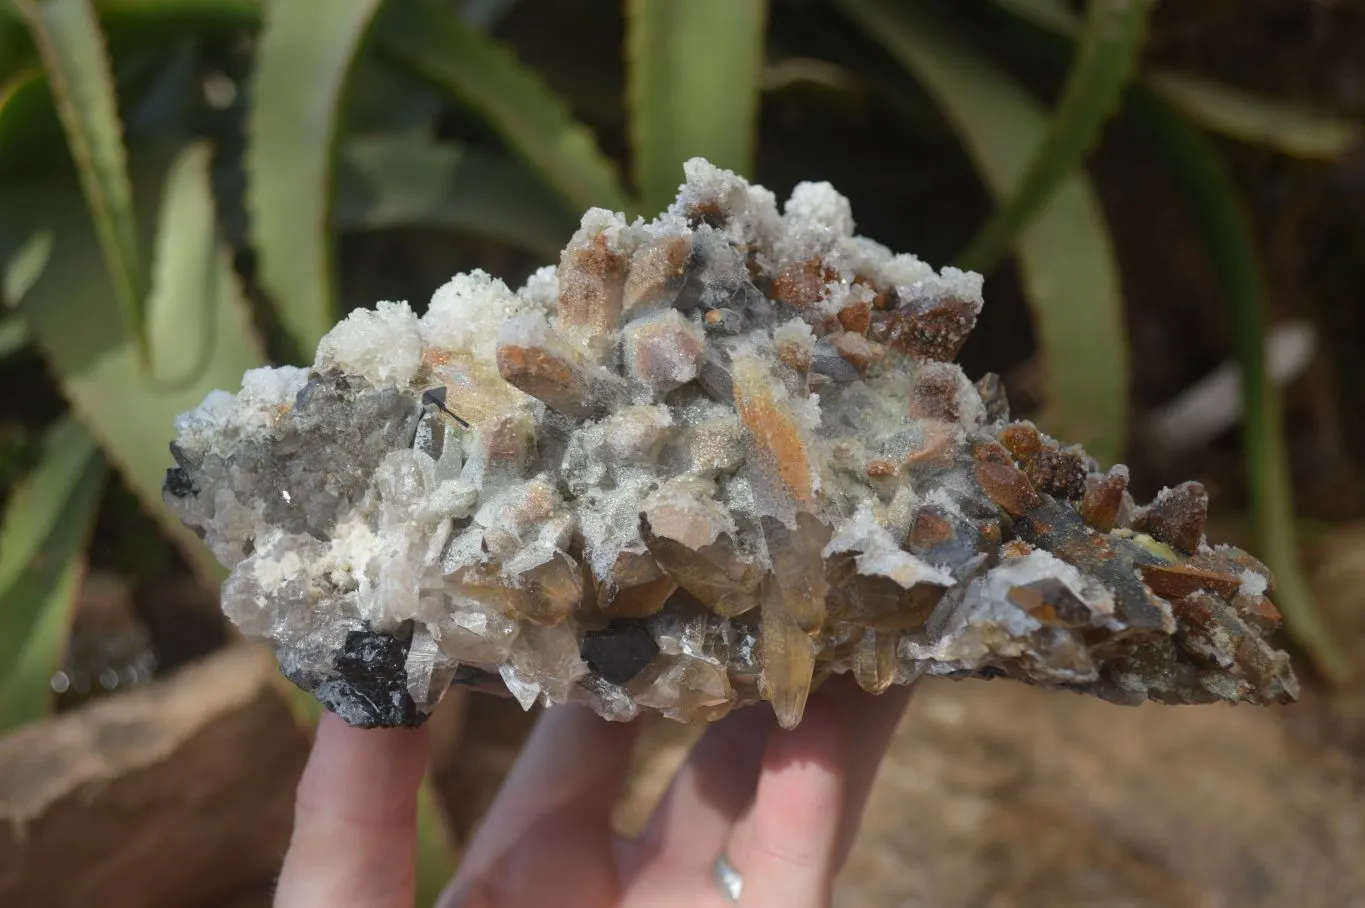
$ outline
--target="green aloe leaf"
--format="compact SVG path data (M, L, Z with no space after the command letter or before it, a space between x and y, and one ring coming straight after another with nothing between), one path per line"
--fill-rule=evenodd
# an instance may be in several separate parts
M38 463L13 492L0 525L0 734L12 726L41 717L48 711L51 697L50 677L62 658L72 607L83 573L83 553L97 509L107 466L92 439L79 423L68 417L46 433Z
M1252 93L1229 85L1162 68L1153 68L1140 80L1165 101L1210 132L1298 158L1329 162L1337 160L1361 142L1365 129L1358 121ZM1077 38L1083 29L1079 18L1059 0L995 0L996 4L1037 27L1060 37Z
M346 82L382 0L329 0L324 14L315 4L276 0L267 4L252 87L246 159L247 203L262 284L273 298L280 320L302 350L311 351L336 320L334 244L330 229L334 170Z
M1296 158L1332 162L1360 143L1365 133L1361 123L1300 106L1254 95L1220 83L1170 71L1153 71L1146 80L1155 92L1193 121L1211 132L1251 144L1259 145Z
M1078 168L1098 140L1106 122L1119 108L1125 90L1135 73L1153 0L1089 0L1088 13L1077 51L1058 102L1047 122L1046 132L1007 201L999 205L959 259L962 267L986 273L1007 253L1020 229L1039 213L1065 178Z
M499 133L511 151L520 158L576 212L595 206L627 211L632 207L612 162L603 154L590 130L573 116L565 102L550 90L533 71L521 64L506 48L461 20L455 12L436 0L409 0L389 6L381 17L376 36L379 49L389 59L424 78L482 116Z
M1108 228L1093 188L1085 174L1076 170L1059 185L1046 209L1019 233L1016 244L1022 283L1032 309L1048 370L1046 426L1056 435L1080 443L1103 463L1116 461L1123 453L1127 422L1128 374L1119 276ZM956 132L988 188L997 199L1008 199L1016 190L1046 132L1046 113L1030 94L971 47L957 32L933 16L925 3L898 4L884 0L839 0L839 5L918 79Z
M1334 634L1319 615L1299 562L1294 508L1279 395L1266 370L1264 346L1268 293L1247 211L1224 164L1199 133L1167 103L1148 90L1135 93L1131 108L1172 175L1176 178L1198 224L1227 301L1242 378L1245 413L1243 427L1253 510L1262 556L1277 578L1275 600L1285 618L1287 628L1325 677L1338 682L1348 678L1353 667Z
M682 180L682 163L695 156L705 157L715 164L752 178L767 14L767 0L629 0L627 7L627 91L636 182L645 211L664 210L673 199Z
M134 338L140 358L146 361L148 353L143 304L146 287L131 199L132 194L111 69L102 32L90 0L14 0L15 6L27 22L31 37L39 52L77 170L113 288L113 296L128 333Z
M137 162L138 209L158 255L155 287L148 310L148 331L158 342L155 376L140 368L134 340L105 306L93 305L113 293L107 275L98 265L98 248L88 220L68 184L34 185L4 190L38 226L53 234L51 261L18 307L36 343L75 412L143 504L204 576L222 575L207 549L163 507L160 494L165 470L173 464L168 451L175 416L198 405L211 389L239 389L243 372L266 362L230 262L228 249L215 232L209 167L212 151L207 145L192 145L170 159L157 155ZM4 234L0 230L0 253L7 252Z
M399 226L425 226L463 231L509 243L554 261L578 224L559 198L522 167L504 157L415 135L393 135L350 139L343 147L339 162L335 222L341 229L380 229Z

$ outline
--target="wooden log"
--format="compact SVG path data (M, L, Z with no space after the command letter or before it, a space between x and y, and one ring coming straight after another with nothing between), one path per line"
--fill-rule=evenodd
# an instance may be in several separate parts
M283 701L273 660L260 648L234 645L147 687L15 731L0 740L0 906L34 908L212 905L267 883L276 872L290 835L294 788L307 756L309 741Z

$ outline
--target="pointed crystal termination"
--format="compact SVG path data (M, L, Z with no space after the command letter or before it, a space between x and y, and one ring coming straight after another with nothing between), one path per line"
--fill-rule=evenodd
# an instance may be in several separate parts
M771 702L780 726L788 731L800 723L809 694L815 669L815 647L810 635L801 627L774 576L770 575L764 581L760 625L760 641L762 649L762 676L761 687L764 697Z
M651 710L680 721L705 722L765 700L786 729L800 723L811 689L843 672L873 695L921 676L1009 678L1127 703L1290 702L1298 692L1289 657L1274 644L1280 624L1270 572L1248 554L1205 538L1208 496L1197 482L1170 488L1145 507L1130 496L1127 469L1103 464L1013 416L998 376L970 380L954 360L981 312L981 277L899 255L855 233L850 203L826 183L801 183L781 210L769 191L694 159L674 204L650 223L595 208L586 213L555 266L540 269L518 290L480 271L453 277L420 316L400 302L354 312L321 341L313 367L248 371L238 393L215 392L177 421L164 500L229 569L222 608L243 633L272 646L286 675L355 726L420 724L452 684L506 692L524 706L578 702L617 722Z

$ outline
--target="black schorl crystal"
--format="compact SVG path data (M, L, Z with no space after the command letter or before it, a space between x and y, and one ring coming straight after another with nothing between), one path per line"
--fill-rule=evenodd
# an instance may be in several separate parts
M342 648L335 658L330 675L317 684L301 683L301 679L290 676L290 680L307 690L311 690L321 702L351 725L357 727L417 727L428 717L419 711L408 691L405 665L412 634L412 626L409 622L397 635L374 632L367 623L363 629L349 632Z
M191 475L195 466L178 443L172 442L169 447L176 466L168 470L163 483L163 492L177 499L181 499L198 494L199 489Z
M625 684L642 671L660 651L658 645L643 622L632 620L617 620L602 630L588 633L585 637L581 649L581 656L591 670L613 684Z
M168 469L164 482L164 491L175 498L184 498L196 494L198 490L195 484L186 471L178 467Z

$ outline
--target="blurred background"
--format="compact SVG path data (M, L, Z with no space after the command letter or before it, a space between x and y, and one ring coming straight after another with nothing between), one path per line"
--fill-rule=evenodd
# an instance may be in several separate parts
M238 642L217 611L218 565L159 501L174 417L259 364L310 361L318 338L350 308L406 298L417 310L454 273L482 267L514 285L552 261L589 205L651 216L671 200L685 159L701 154L786 196L799 180L828 180L851 199L859 232L898 250L985 273L987 307L961 358L969 374L1002 373L1015 411L1108 462L1128 462L1139 499L1187 478L1204 482L1213 497L1210 537L1246 546L1272 567L1306 694L1290 709L1122 708L1003 683L925 683L886 762L860 844L836 892L839 906L1365 906L1365 478L1365 3L1354 0L191 0L4 0L0 8L0 889L3 906L267 906L315 713L278 675L267 654ZM534 718L508 700L451 694L433 720L436 747L423 804L423 899L447 878ZM616 819L637 829L697 731L650 722Z

